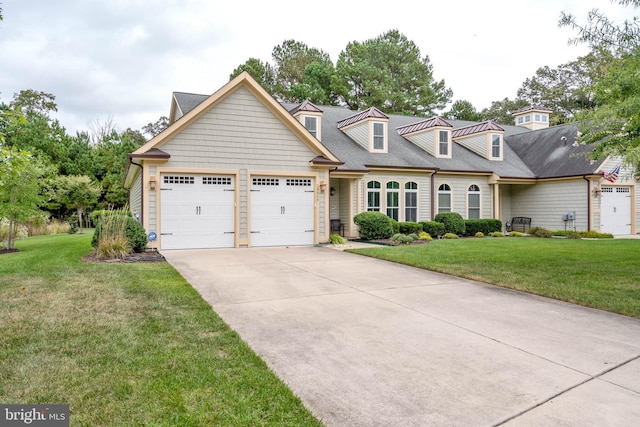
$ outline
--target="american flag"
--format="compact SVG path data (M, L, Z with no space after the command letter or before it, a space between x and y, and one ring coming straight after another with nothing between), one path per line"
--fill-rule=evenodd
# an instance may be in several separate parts
M614 182L616 181L619 175L620 171L620 164L619 164L609 172L604 171L603 175L604 179L605 179L613 183Z

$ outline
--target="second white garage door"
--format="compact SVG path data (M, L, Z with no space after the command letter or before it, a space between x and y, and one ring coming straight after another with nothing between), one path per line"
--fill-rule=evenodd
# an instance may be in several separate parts
M251 181L251 198L250 231L251 246L313 245L314 241L314 180L310 178L262 177L253 177Z
M631 196L630 187L625 187L603 186L601 196L601 232L610 233L614 235L627 235L631 234Z

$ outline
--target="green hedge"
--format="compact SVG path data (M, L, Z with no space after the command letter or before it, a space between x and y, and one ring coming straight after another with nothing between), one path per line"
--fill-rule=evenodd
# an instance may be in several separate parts
M473 220L465 220L465 236L475 236L479 232L483 233L484 235L488 235L493 232L502 231L502 221L495 219L477 219Z
M434 219L437 222L444 223L445 233L452 233L458 235L465 235L465 221L459 213L453 212L444 212L436 215Z
M399 225L399 233L406 234L410 234L415 233L417 234L423 231L422 225L420 223L412 222L400 222Z
M430 236L435 237L441 236L445 234L445 228L443 223L432 221L426 221L419 223L423 231L429 234Z

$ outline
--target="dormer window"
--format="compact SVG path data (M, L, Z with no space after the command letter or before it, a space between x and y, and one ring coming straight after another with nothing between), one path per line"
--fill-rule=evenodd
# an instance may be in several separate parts
M323 111L309 101L305 101L289 111L317 140L321 140L321 120Z
M304 125L307 130L315 137L317 138L318 137L317 132L317 124L318 120L317 117L311 116L305 116L304 119Z
M446 130L439 130L438 134L439 136L438 151L439 157L450 157L450 140L449 135L450 131Z
M372 153L388 153L388 141L387 128L389 119L387 115L378 110L374 106L367 110L353 115L337 122L337 128L343 132L365 149Z
M373 122L373 151L385 151L385 124L380 122Z
M491 137L491 158L494 159L501 159L502 157L502 136L499 134L492 134Z

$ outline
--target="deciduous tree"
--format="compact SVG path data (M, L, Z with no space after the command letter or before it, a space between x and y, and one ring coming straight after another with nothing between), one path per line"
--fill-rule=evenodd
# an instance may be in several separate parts
M596 10L590 12L587 24L579 24L571 14L562 13L560 25L572 27L578 31L578 37L570 41L576 43L588 43L594 50L609 51L614 57L609 63L602 76L593 84L594 96L594 107L579 114L576 119L581 131L579 142L597 144L593 154L594 158L602 158L609 155L621 155L627 163L640 167L640 95L640 20L637 16L618 25ZM619 5L640 7L640 0L618 0Z
M36 158L26 151L0 146L0 218L7 218L9 222L7 249L13 249L18 224L39 213L39 206L45 201L41 191L44 182L42 178L46 172L46 168Z
M100 186L94 183L88 176L73 175L71 176L62 176L58 178L57 187L58 187L57 198L59 202L68 209L75 210L78 217L79 227L80 233L82 233L82 226L83 214L90 208L94 207L98 201L101 191Z

